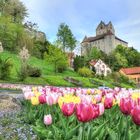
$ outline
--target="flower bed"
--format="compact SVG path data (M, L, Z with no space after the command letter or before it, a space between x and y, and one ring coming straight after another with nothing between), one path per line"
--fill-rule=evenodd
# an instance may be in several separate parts
M45 87L37 87L33 88L27 87L22 89L26 100L24 103L25 109L25 122L31 124L34 131L41 139L57 139L88 140L97 139L101 140L110 139L119 140L124 139L131 140L138 139L140 135L139 133L140 131L139 124L140 126L140 90L135 90L129 89L129 90L117 88L113 89L95 89L73 88L63 88L47 86Z

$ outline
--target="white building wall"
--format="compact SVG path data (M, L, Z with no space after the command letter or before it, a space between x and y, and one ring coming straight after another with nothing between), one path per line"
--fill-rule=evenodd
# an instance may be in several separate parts
M115 46L121 45L127 47L128 47L128 44L124 42L117 39L115 39Z

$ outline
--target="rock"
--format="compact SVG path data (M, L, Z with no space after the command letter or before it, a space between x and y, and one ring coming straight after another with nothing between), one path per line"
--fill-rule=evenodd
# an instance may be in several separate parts
M6 116L9 115L13 114L13 112L20 110L21 106L20 105L20 101L17 100L19 99L14 98L11 96L7 94L0 94L0 117L2 117L6 115Z
M10 99L10 96L7 94L0 94L0 100L6 99Z

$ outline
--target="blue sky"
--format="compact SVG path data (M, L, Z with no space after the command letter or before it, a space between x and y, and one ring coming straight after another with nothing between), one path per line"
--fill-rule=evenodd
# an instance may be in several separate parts
M37 23L40 29L46 33L48 39L52 42L56 40L56 36L58 28L59 24L63 22L64 22L69 26L77 40L80 41L84 38L85 35L90 36L95 36L95 31L96 27L99 23L101 20L107 22L112 21L113 24L115 28L116 34L118 37L128 42L129 42L129 46L133 46L140 51L140 0L20 0L24 2L28 10L29 15L28 20Z

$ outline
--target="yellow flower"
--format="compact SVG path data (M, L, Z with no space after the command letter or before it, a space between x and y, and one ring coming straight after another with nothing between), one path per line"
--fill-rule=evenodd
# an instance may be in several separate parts
M36 92L34 93L36 97L38 97L42 94L40 92Z
M136 99L140 98L140 94L138 93L133 93L132 96L133 101L134 100L138 100Z
M87 89L87 94L91 94L91 90L89 89Z
M65 97L59 97L58 100L58 104L60 108L62 108L63 102L63 98Z
M113 106L117 104L118 103L114 98L113 101Z
M103 97L101 102L104 103L105 99L105 97Z
M97 103L94 97L92 99L92 103L95 104Z
M80 97L70 95L66 95L63 97L59 97L58 102L60 108L62 108L63 103L76 103L74 104L79 103L81 102L81 101Z
M31 101L32 105L38 105L39 104L39 100L38 97L31 97Z

